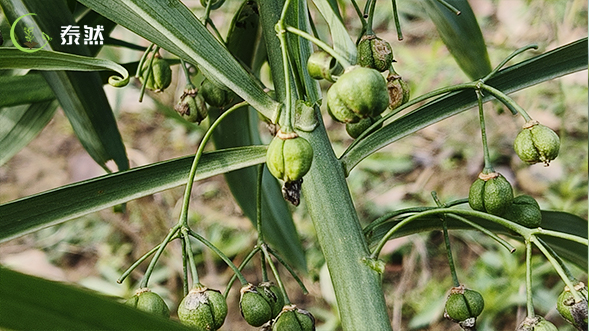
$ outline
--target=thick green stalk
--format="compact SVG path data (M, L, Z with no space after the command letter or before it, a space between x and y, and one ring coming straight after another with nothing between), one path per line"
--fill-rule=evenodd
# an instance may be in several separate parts
M343 329L348 331L365 330L391 330L390 323L378 273L366 265L362 260L370 255L347 185L342 165L337 159L330 145L324 126L321 122L313 132L298 132L300 136L308 140L314 149L314 159L311 169L304 178L303 187L303 194L330 272L335 291ZM273 79L279 100L284 100L286 95L281 95L284 90L284 74L278 39L274 27L280 16L284 1L259 1L260 18L263 25L263 33L268 51L268 58L273 75ZM287 18L285 23L300 29L298 21ZM295 6L301 3L290 3ZM310 90L315 87L307 86Z

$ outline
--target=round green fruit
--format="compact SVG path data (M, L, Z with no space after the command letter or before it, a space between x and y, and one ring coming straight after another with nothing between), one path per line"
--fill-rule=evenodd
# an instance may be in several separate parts
M576 302L568 287L565 287L564 291L559 296L557 300L557 309L561 316L579 330L587 330L588 326L588 312L587 287L582 283L580 283L575 286L575 290L579 291L583 300L579 302Z
M470 318L475 318L479 316L484 308L484 300L481 294L473 290L466 289L462 286L452 288L451 292L447 299L445 306L445 310L449 317L456 321L464 321Z
M373 35L364 35L361 39L357 46L358 60L358 64L363 67L373 68L381 72L387 70L393 61L393 53L391 45L386 41Z
M153 292L146 288L138 290L135 295L125 302L126 304L149 313L151 313L166 318L170 318L170 312L168 307L162 298L157 294Z
M559 155L560 141L558 136L554 131L547 127L538 123L537 121L532 120L524 125L523 129L517 136L514 142L514 149L521 160L530 164L533 164L541 162L547 165Z
M358 123L362 118L375 117L382 113L387 107L389 103L389 99L386 80L379 72L373 69L361 67L353 67L351 70L343 74L330 88L327 93L327 105L328 111L333 118L338 121L344 123Z
M219 291L210 289L203 286L199 286L192 289L182 301L178 308L178 316L181 322L186 325L191 326L200 331L209 331L219 329L222 325L227 315L228 309L224 296Z
M293 182L302 178L309 170L311 166L313 158L313 149L307 140L295 134L287 135L279 131L270 144L267 153L266 162L269 170L273 176L286 182Z
M491 214L500 216L504 214L507 210L512 205L514 197L512 188L509 182L499 173L493 173L485 174L481 173L478 178L471 186L469 192L469 204L472 209L486 212Z
M248 324L256 327L260 326L269 321L272 317L272 309L267 301L258 291L254 285L248 284L241 289L240 306L241 313Z
M142 73L140 77L141 83L145 85L146 88L152 90L156 92L160 92L167 88L170 85L172 77L172 72L170 66L167 61L160 56L159 53L156 53L152 65L152 71L148 70L151 59L147 58L143 64L142 69Z
M189 122L198 124L208 116L208 110L204 98L199 94L197 90L192 88L192 86L187 86L182 95L178 103L174 108L182 117Z
M514 198L511 206L507 208L504 217L526 227L532 228L540 226L542 220L542 216L540 208L536 200L532 197L528 195L521 195Z
M359 122L355 123L346 123L346 131L350 137L354 138L355 139L358 137L367 129L373 124L381 118L381 116L380 115L375 118L370 117L362 119ZM382 123L379 127L379 128L382 127Z
M236 95L231 91L218 86L214 83L208 79L205 79L202 84L200 88L200 92L207 104L218 108L222 108L228 105L232 102Z
M409 85L403 80L401 76L397 74L392 70L387 77L387 85L389 96L389 105L390 109L394 109L400 106L409 101L410 97L410 92Z
M272 312L272 318L276 318L281 311L285 303L284 297L279 287L275 285L271 282L265 282L258 284L257 289L258 293L263 296L268 303L271 308Z
M305 310L298 308L293 305L289 306L285 306L274 322L272 326L272 331L315 331L315 320L312 314Z
M322 51L317 51L310 55L307 61L307 69L310 76L314 79L318 80L325 79L331 82L334 82L332 75L339 75L343 70L340 64L330 55L326 52Z

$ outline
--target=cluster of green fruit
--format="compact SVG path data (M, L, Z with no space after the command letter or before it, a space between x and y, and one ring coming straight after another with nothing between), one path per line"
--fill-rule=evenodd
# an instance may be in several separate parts
M307 66L310 76L316 79L326 79L334 83L327 92L327 110L334 120L346 124L346 130L352 138L356 138L364 131L380 119L380 115L388 108L395 109L409 100L409 89L407 83L393 70L393 52L389 43L371 34L363 36L357 46L358 60L357 65L346 68L342 75L335 82L334 75L342 70L329 55L321 51L315 53L308 59Z
M222 108L232 103L236 96L235 94L224 86L221 86L205 78L198 89L189 81L188 81L178 103L174 108L184 119L190 122L198 124L207 117L208 113L207 104L213 107ZM157 51L153 57L153 61L149 56L143 63L139 75L140 82L145 85L145 88L159 93L164 91L171 84L172 76L172 71L169 63Z
M249 284L241 288L240 308L241 314L248 324L257 327L262 326L262 330L268 330L279 331L283 330L302 331L310 331L315 330L315 319L308 311L298 308L294 305L285 305L284 297L280 289L271 282L264 282L256 286ZM178 306L178 318L184 324L200 331L218 330L223 324L228 312L228 308L225 297L218 291L199 284L186 295ZM170 311L164 300L160 296L146 288L138 290L133 297L126 301L126 304L141 310L166 318L170 318Z
M521 195L515 198L510 184L500 173L483 171L475 182L471 185L469 193L469 204L472 209L503 217L527 227L539 227L542 219L540 207L533 197L526 195ZM551 161L557 157L560 146L558 135L551 129L534 121L526 123L523 129L517 136L514 142L514 149L519 157L525 162L532 164L541 162L547 165Z

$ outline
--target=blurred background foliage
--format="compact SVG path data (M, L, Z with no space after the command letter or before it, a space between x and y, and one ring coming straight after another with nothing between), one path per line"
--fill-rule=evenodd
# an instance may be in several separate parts
M178 217L182 188L176 188L128 203L125 215L105 210L4 243L0 245L0 262L21 271L52 279L72 282L117 297L126 298L132 295L145 264L121 285L115 284L122 271L159 241ZM473 110L429 127L383 149L362 162L351 172L348 181L363 226L388 211L410 206L433 205L430 192L435 190L444 201L467 197L469 187L482 167L483 158L477 112ZM558 132L562 143L560 156L547 169L541 165L527 166L518 159L510 146L523 122L495 103L485 104L490 147L496 168L513 184L516 194L529 194L537 199L543 209L562 210L587 218L588 127L587 70L517 92L511 96L535 118ZM451 281L441 231L390 240L381 256L387 263L383 284L394 328L406 330L460 330L457 326L442 319L443 306ZM485 38L493 66L515 49L531 43L539 44L539 54L587 35L587 1L470 0ZM105 87L116 116L131 164L136 166L194 153L204 132L202 128L184 122L172 112L185 84L184 77L175 65L172 86L163 94L151 94L138 104L139 82L124 89ZM477 289L485 297L485 309L478 322L479 330L512 330L525 315L525 269L523 245L511 240L518 250L511 255L490 239L473 231L451 231L451 239L461 281L468 287ZM101 175L104 171L83 151L62 111L58 112L50 123L33 142L0 168L0 203L73 182ZM405 40L398 42L389 1L378 1L375 20L375 32L393 46L397 70L410 85L413 97L440 87L469 80L448 52L418 0L398 0L398 6ZM255 243L255 231L234 201L221 175L198 183L193 190L190 219L194 230L204 235L238 263ZM296 224L307 253L309 273L304 279L311 293L304 297L295 282L285 273L290 299L308 308L318 319L318 331L338 330L338 319L321 252L303 202L300 207L293 209ZM534 257L534 297L537 313L544 315L562 330L572 330L555 311L556 298L563 285L549 264L537 251ZM174 312L181 297L181 246L174 242L165 253L152 277L153 290L162 295ZM194 248L204 283L213 288L223 288L231 274L219 259L201 246ZM342 125L323 116L336 153L341 154L351 141ZM254 330L242 320L237 308L238 296L236 287L228 302L231 313L222 329ZM99 56L121 62L137 61L142 53L122 48L105 47ZM212 19L223 35L239 2L229 0L220 11L213 12ZM346 24L352 37L358 35L360 26L352 6L346 1L339 1L347 16ZM146 41L118 26L112 35L116 38L147 46ZM249 281L255 283L261 279L258 260L245 270ZM328 41L328 29L320 15L315 20L320 35ZM198 1L183 1L199 15L204 11ZM587 282L586 270L574 269L577 276ZM533 56L535 52L526 52L514 61ZM263 139L271 140L262 124Z

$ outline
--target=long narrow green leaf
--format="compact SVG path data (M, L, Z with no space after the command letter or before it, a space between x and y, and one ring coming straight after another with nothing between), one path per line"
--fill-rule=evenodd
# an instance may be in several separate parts
M345 57L352 64L356 63L357 52L355 44L350 37L348 32L341 19L339 13L333 8L328 0L313 0L315 5L325 19L330 29L334 49Z
M475 106L477 102L475 93L471 90L452 93L439 98L397 119L371 134L350 148L342 155L341 160L348 172L363 159L383 147L410 134L442 120L460 113ZM582 39L517 64L500 71L486 83L506 93L511 93L539 83L578 71L587 69L588 54L587 49L588 45L586 37ZM487 95L484 100L488 102L492 98Z
M104 92L98 73L93 72L49 71L42 71L42 74L53 90L71 124L73 129L83 146L93 159L106 170L110 171L105 164L110 160L114 160L120 170L128 169L128 161L123 143L115 121L114 115ZM43 40L42 32L52 38L46 47L60 52L87 56L91 54L87 47L82 44L62 45L60 35L62 26L75 25L75 21L64 1L51 2L40 0L29 0L25 2L21 0L0 0L3 10L9 21L14 22L23 15L31 13L39 13L35 15L29 15L20 20L16 27L17 34L23 41L24 29L17 27L23 23L33 28L36 40ZM20 56L31 55L31 59L36 59L38 64L32 67L45 66L44 62L54 63L53 54L46 58L48 53L44 50L40 50L33 53L22 53ZM20 61L18 55L12 55L13 59L6 65ZM112 62L94 59L94 61L103 61L111 66ZM125 80L114 83L126 84ZM45 16L41 13L53 13ZM84 62L90 61L86 58ZM118 66L119 70L123 67Z
M483 77L492 70L484 39L482 33L475 16L467 0L445 0L461 12L458 16L436 0L421 0L428 14L434 23L441 38L455 59L459 66L466 74L471 79L475 80Z
M566 212L550 211L542 211L542 228L548 230L553 230L578 236L587 239L588 229L588 222L584 219ZM587 246L564 239L547 236L541 236L559 255L574 263L581 268L586 270L588 261L587 252ZM424 217L411 222L400 228L394 234L390 239L406 236L411 234L432 231L441 230L439 217ZM389 221L374 228L368 235L368 241L371 245L375 245L390 229L400 222L400 220ZM465 217L470 220L495 233L499 233L513 236L513 233L508 231L503 227L493 222L475 217ZM447 224L449 229L472 229L471 227L455 219L449 218ZM516 237L521 240L521 237Z
M2 97L0 100L0 108L29 103L49 101L55 99L54 93L53 92L43 77L37 73L30 73L30 74L19 76L0 76L0 91L2 91Z
M194 156L188 156L178 159L166 161L111 174L68 185L31 196L16 200L0 205L0 242L6 241L16 237L96 211L181 185L185 184ZM201 160L197 171L196 180L198 180L265 162L266 146L257 146L255 147L244 147L208 153L204 154Z
M214 38L192 12L179 1L170 2L166 1L130 0L117 1L113 0L80 0L81 3L143 37L155 43L187 61L197 64L208 72L208 77L212 77L236 93L266 117L272 118L280 105L266 94L263 89L231 55L227 50L218 40Z
M262 215L263 223L262 230L267 241L292 265L300 270L306 270L306 261L304 252L290 212L286 203L282 196L280 187L277 180L265 169L262 187ZM245 1L235 15L226 38L228 50L243 63L249 65L253 60L255 48L259 34L259 16L256 3ZM234 112L221 122L213 134L213 139L217 149L222 149L240 146L259 145L261 140L258 128L258 114L252 109L246 109ZM233 195L244 213L255 226L257 219L257 169L251 167L227 173L224 176ZM221 112L217 109L210 109L209 114L212 120L218 117Z
M181 324L141 311L94 293L67 285L19 273L0 266L0 299L2 303L0 311L0 328L18 330L191 330Z
M50 101L40 102L29 105L22 105L14 107L0 109L0 167L14 155L30 142L47 124L53 116L57 108L57 102L51 99Z

